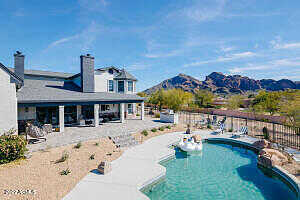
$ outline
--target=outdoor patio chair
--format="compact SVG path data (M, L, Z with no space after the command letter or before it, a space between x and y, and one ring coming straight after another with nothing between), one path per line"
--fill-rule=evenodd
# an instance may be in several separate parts
M215 133L219 134L224 132L225 126L225 124L221 124L219 128L214 131L214 133Z
M247 126L242 126L240 130L241 131L239 131L235 133L232 134L235 136L240 136L238 137L245 136L248 134L248 130Z
M214 115L213 118L212 125L218 124L217 123L217 116Z

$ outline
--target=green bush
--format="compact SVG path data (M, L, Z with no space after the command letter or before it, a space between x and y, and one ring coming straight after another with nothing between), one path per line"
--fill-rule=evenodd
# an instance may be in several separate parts
M66 169L61 171L60 174L61 175L67 175L72 172L69 170L69 168Z
M73 147L77 149L81 148L82 145L80 141L79 143L78 143Z
M89 159L92 160L96 159L95 158L95 154L92 154Z
M208 129L212 129L212 127L209 123L207 126Z
M151 131L153 132L157 132L157 129L156 128L152 128Z
M159 129L160 131L164 131L165 128L164 127L160 127Z
M54 163L61 163L66 161L69 157L69 153L66 151L64 151L60 159L59 159Z
M139 112L138 114L137 112L136 116L140 116Z
M156 113L155 116L155 118L160 118L160 113Z
M97 142L96 141L95 146L99 146L99 143Z
M142 135L147 136L148 134L147 130L143 130L141 133Z
M171 126L169 125L166 126L167 129L171 129Z
M27 151L26 147L27 143L23 136L13 135L2 135L4 136L0 136L0 164L8 163L17 159L22 158L24 157L24 153Z
M233 129L231 128L227 131L232 132L233 132Z

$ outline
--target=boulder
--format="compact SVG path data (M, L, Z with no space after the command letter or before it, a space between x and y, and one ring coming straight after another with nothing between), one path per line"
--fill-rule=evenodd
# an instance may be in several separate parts
M111 167L111 163L110 163L106 161L102 161L98 167L98 171L102 174L106 174L108 173L112 170Z
M281 152L277 150L273 149L265 148L260 151L258 159L258 162L262 160L259 159L261 159L265 161L268 159L270 160L271 164L271 166L277 165L281 166L288 162L288 157Z
M192 137L196 143L200 143L202 139L200 135L193 135Z
M253 143L253 147L254 146L260 149L269 148L271 147L270 141L269 143L267 140L263 139L261 140L257 141Z

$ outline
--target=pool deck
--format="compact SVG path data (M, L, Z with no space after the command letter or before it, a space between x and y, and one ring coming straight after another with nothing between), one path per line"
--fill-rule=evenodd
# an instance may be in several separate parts
M95 171L91 172L80 181L70 193L63 198L65 200L91 200L104 199L117 200L121 199L126 200L131 200L136 199L143 200L150 199L139 190L165 176L166 170L159 162L175 155L175 151L167 146L177 142L183 135L183 133L175 132L176 133L171 133L152 138L139 145L133 147L126 150L119 159L112 162L112 171L104 176ZM248 137L232 138L231 134L227 133L219 135L215 135L206 130L194 132L193 133L201 135L203 139L218 138L231 139L251 144L259 139ZM293 150L292 152L295 158L300 160L300 152Z

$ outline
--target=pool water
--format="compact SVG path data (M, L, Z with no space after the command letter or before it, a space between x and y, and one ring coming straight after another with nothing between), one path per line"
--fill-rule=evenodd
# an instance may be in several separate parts
M236 147L224 144L219 144L203 143L203 149L202 154L194 155L189 155L176 149L176 158L168 161L162 164L167 170L165 180L153 186L147 188L144 192L150 199L155 200L293 200L297 198L294 192L284 183L275 177L267 176L257 167L256 156L252 151Z

